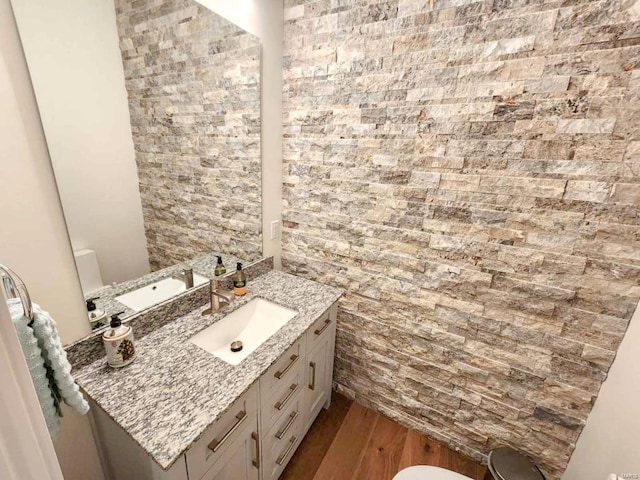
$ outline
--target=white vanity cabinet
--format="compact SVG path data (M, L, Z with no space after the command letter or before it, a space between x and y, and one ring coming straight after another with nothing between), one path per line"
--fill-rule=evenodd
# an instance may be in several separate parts
M246 392L223 414L221 418L206 430L199 440L166 471L162 470L126 432L119 426L100 408L91 401L91 417L106 478L112 480L260 480L260 449L258 431L258 388L257 383Z
M277 480L288 463L321 409L330 405L337 309L336 303L318 318L305 334L280 356L278 360L212 425L199 438L174 464L168 471L164 471L129 437L127 433L94 404L92 409L95 429L107 478L111 479L170 480Z

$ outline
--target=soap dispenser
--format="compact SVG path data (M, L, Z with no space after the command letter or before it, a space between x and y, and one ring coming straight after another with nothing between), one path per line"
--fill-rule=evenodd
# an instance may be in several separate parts
M226 269L223 263L222 258L222 257L218 255L217 258L217 264L214 271L214 276L218 276L222 275L226 273Z
M112 367L118 368L129 364L135 359L136 355L134 344L133 332L131 327L127 325L122 325L122 321L118 316L125 312L119 312L111 317L110 327L107 331L103 333L102 337L106 352L108 364Z
M86 306L88 314L89 321L91 324L93 329L101 327L107 323L107 315L105 311L98 309L94 301L101 297L93 297L86 300Z
M246 288L247 281L245 273L242 270L242 263L238 262L236 271L232 277L233 287L233 293L237 296L244 296L247 292L247 286Z

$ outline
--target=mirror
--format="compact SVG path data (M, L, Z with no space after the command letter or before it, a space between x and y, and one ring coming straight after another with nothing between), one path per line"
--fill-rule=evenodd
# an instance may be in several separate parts
M208 280L214 273L217 255L221 255L228 271L235 270L235 263L256 261L262 256L261 186L260 51L259 39L193 0L99 0L66 2L64 6L24 0L12 0L39 108L85 298L100 296L94 303L109 314L124 311L122 318ZM139 288L148 286L151 296Z

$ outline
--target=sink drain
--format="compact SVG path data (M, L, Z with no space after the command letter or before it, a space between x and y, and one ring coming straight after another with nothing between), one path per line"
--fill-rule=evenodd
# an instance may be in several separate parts
M243 345L241 341L235 341L231 343L230 348L232 352L238 352L242 350L243 349Z

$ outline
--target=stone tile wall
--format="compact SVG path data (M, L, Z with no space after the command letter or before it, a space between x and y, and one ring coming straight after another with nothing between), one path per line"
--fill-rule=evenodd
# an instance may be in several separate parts
M564 470L640 297L640 99L640 2L623 0L285 0L284 175L283 261L286 271L345 288L350 292L340 303L335 377L339 390L478 459L497 444L508 444L531 455L554 479Z
M116 0L116 11L138 170L148 250L153 271L210 251L222 251L245 259L259 259L262 251L261 229L260 70L260 44L257 38L192 0Z

